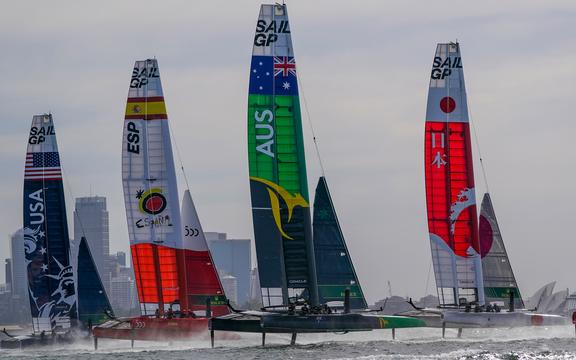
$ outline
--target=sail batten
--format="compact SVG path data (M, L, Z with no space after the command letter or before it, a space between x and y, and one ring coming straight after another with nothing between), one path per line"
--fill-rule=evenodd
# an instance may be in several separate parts
M262 297L264 306L284 305L302 298L313 304L318 302L309 199L306 172L296 67L286 5L265 4L261 6L254 39L250 73L248 108L248 145L250 184L254 230Z
M428 224L436 282L441 305L458 306L463 301L484 304L484 295L476 203L470 133L466 95L459 43L444 43L437 46L431 73L426 116L425 139L425 169Z

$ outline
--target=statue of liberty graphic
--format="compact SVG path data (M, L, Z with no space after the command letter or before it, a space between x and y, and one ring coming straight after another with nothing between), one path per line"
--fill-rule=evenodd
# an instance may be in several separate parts
M32 283L29 283L29 291L33 304L36 315L39 324L50 324L50 329L54 330L58 326L65 327L69 327L71 315L76 311L76 298L73 267L71 265L65 266L54 257L50 262L43 240L45 236L41 226L36 229L24 228L23 232L24 238L25 260L28 271L31 275L28 279L35 279L50 278L57 282L57 286L50 286L51 289L55 289L52 293L42 296L34 293L34 287ZM58 267L58 274L50 274L48 269Z

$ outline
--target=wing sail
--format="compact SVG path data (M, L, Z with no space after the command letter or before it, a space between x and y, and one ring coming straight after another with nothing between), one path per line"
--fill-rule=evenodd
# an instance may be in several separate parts
M152 59L136 61L132 74L126 108L123 136L122 167L122 175L125 203L131 250L142 314L154 314L157 309L162 312L172 304L186 298L185 289L181 282L179 269L182 265L176 251L182 247L179 201L168 120L157 61Z
M325 178L320 177L316 188L313 217L313 237L314 241L320 303L344 300L344 293L345 289L350 289L350 305L352 309L364 309L368 307L351 259L335 210Z
M77 318L76 297L73 268L70 262L70 247L60 160L52 115L46 114L34 116L29 134L24 176L23 219L23 228L25 252L25 260L28 276L29 295L34 331L38 333L56 331L71 327L71 319Z
M481 266L473 167L467 102L459 43L446 43L437 45L430 82L427 105L425 135L425 168L427 212L433 262L440 304L448 306L457 306L464 301L484 304L484 292Z
M103 285L88 244L86 238L82 237L79 244L77 277L78 287L78 306L79 320L87 327L100 324L108 320L107 314L113 315L113 310Z
M248 152L253 222L263 303L266 306L287 304L295 299L303 298L314 304L318 303L311 224L300 109L295 61L286 5L261 5L254 39L250 75L248 106Z
M508 302L512 291L514 295L516 309L524 308L524 304L508 256L498 224L492 203L489 193L485 193L482 201L479 222L479 235L481 248L483 276L486 302L496 302L503 303L503 307L508 307Z

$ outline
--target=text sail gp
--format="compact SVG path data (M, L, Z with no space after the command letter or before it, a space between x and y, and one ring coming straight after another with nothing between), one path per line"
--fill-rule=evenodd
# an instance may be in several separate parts
M278 40L278 34L290 34L288 20L270 20L262 19L257 22L256 32L254 40L254 46L269 46Z
M449 56L444 58L439 56L435 57L434 56L433 67L431 74L431 79L443 79L450 76L453 71L452 69L462 69L462 61L460 56L452 57Z

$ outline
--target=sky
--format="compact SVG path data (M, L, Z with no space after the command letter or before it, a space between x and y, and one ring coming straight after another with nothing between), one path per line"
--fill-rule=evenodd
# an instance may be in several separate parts
M485 188L478 160L481 151L498 220L521 291L528 295L549 281L557 280L557 290L576 287L576 281L572 275L576 242L573 226L575 220L576 128L573 107L576 88L576 5L573 0L529 1L524 0L467 2L442 0L430 2L287 0L298 70L301 100L306 102L310 115L303 113L310 190L314 188L320 172L309 125L313 126L333 199L359 278L369 302L388 296L388 280L395 295L418 297L435 291L425 210L423 142L427 89L436 42L460 41L470 112L480 146L474 145L478 199ZM66 182L68 222L72 233L73 198L92 194L106 196L110 215L110 245L112 252L129 250L120 171L123 115L133 61L154 57L158 59L171 127L204 230L224 232L235 238L253 238L247 168L246 106L252 41L260 3L256 1L99 1L85 2L56 0L48 2L8 2L0 13L0 119L2 126L0 137L0 261L9 256L9 237L22 223L22 180L27 137L33 114L53 113ZM179 176L179 191L184 192L184 180ZM4 265L0 267L0 284L4 279Z

